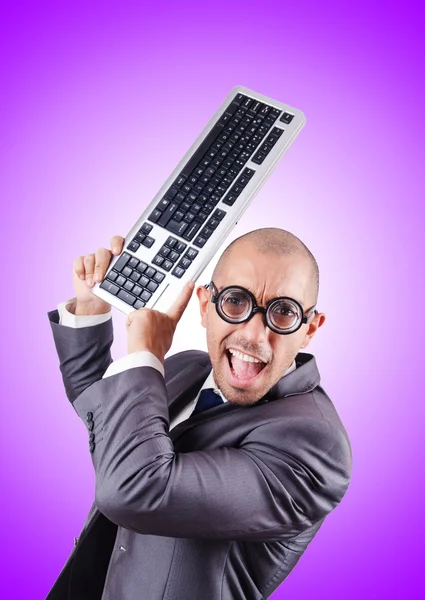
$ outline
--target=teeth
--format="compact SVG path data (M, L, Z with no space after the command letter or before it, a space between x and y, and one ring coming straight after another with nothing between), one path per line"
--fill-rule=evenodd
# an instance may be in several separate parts
M251 356L242 353L238 351L233 349L228 349L231 354L236 356L237 358L246 362L254 362L259 363L263 362Z

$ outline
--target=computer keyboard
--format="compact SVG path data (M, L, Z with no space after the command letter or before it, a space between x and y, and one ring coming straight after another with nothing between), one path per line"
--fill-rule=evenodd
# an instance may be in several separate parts
M196 281L252 200L305 123L305 116L301 111L241 86L235 86L125 238L124 251L117 257L113 257L103 280L91 289L93 293L125 313L144 307L166 310L171 305L184 282L190 279Z

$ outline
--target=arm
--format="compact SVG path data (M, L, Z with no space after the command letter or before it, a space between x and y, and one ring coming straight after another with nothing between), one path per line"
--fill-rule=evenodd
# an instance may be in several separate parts
M159 372L148 367L139 367L97 382L79 396L74 406L86 425L87 411L93 412L96 440L92 458L96 475L96 502L101 512L118 525L140 533L178 537L265 541L289 539L323 518L340 502L348 486L351 469L351 456L348 443L341 433L327 424L308 418L287 418L255 428L239 447L225 447L177 454L169 434L167 395L164 379Z
M60 303L56 310L48 312L49 319L60 364L60 369L68 399L73 403L75 399L82 391L101 378L105 378L136 366L150 366L157 369L164 375L164 368L160 361L150 352L134 352L113 362L110 350L113 340L113 327L110 309L107 313L95 314L82 314L76 307L75 298Z

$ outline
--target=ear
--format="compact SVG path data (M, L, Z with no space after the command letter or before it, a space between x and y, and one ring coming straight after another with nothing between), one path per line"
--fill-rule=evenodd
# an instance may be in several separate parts
M209 291L204 286L200 286L196 289L196 293L199 301L201 319L201 323L204 328L206 328L207 319L207 315L209 300Z
M319 313L314 315L313 319L311 320L303 342L301 348L307 347L317 330L317 329L323 325L326 319L325 313Z

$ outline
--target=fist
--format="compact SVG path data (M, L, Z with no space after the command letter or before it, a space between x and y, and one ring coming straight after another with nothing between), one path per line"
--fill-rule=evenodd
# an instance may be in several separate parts
M77 303L82 305L89 304L95 304L100 306L111 307L108 303L91 293L91 289L96 282L102 281L113 255L119 255L122 251L125 238L117 235L112 237L111 242L111 250L104 248L99 248L97 252L76 258L73 264L73 283L76 295Z

